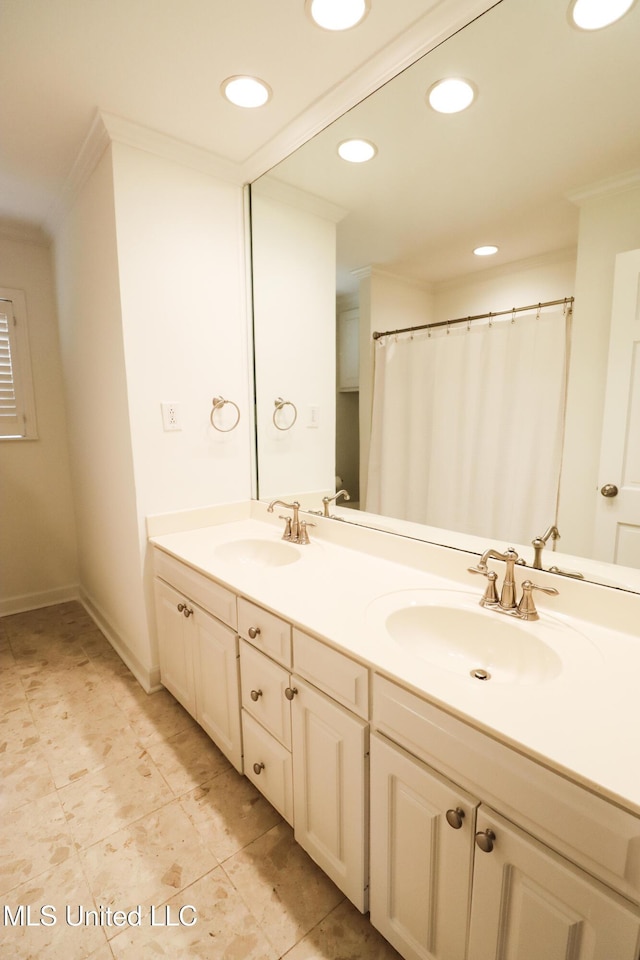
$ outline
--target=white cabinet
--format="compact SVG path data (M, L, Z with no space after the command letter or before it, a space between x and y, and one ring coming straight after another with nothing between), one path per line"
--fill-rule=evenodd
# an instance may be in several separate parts
M235 597L184 565L163 555L156 562L156 572L161 572L169 581L156 576L154 584L161 678L163 684L198 722L235 767L242 773L242 741L240 717L240 697L238 659L238 643L234 627L222 622L191 598L195 594L201 602L209 600L213 607L231 620L235 620ZM211 585L210 597L206 590Z
M399 748L372 733L371 740L371 879L370 909L372 923L407 960L460 960L465 956L473 861L473 842L477 801Z
M245 751L245 773L293 827L296 840L361 911L367 911L368 863L368 723L298 675L291 664L291 627L271 614L242 599L239 608L239 629L244 637L240 642L242 717ZM334 690L337 697L360 711L368 704L367 669L304 634L293 631L293 660L298 652L302 671L320 688ZM280 663L263 653L267 648Z
M586 874L487 808L481 807L478 814L478 833L489 838L489 853L476 847L468 960L512 960L637 960L640 948L640 920L629 904Z
M292 737L295 839L362 913L367 910L368 862L367 857L368 743L369 730L368 723L355 716L295 675L291 681L296 692L292 704Z

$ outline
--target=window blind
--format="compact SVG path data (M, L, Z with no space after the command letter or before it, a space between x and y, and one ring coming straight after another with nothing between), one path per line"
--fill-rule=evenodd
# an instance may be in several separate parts
M25 417L19 401L19 392L14 318L11 301L0 301L0 437L19 437L24 436L25 428Z

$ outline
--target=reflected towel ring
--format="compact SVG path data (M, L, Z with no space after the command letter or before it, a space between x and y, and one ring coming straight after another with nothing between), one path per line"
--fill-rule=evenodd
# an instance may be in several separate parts
M233 401L227 400L220 396L217 396L212 399L213 407L210 416L210 420L213 427L220 432L230 432L236 428L240 419L240 411L238 405ZM215 415L217 411L221 411L226 404L230 404L236 409L236 418L232 425L226 428L218 425L215 421Z
M286 401L279 397L274 402L275 407L273 415L273 423L276 428L281 431L287 431L293 426L297 418L297 409L294 403L290 401ZM289 424L285 426L280 426L277 421L277 414L286 406L291 406L293 409L293 417Z

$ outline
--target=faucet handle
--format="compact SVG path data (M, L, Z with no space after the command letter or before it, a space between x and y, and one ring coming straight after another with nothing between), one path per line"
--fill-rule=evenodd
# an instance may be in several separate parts
M280 515L278 518L285 521L285 529L282 538L282 540L290 541L292 538L292 518L289 516Z
M522 584L522 597L517 609L518 616L526 620L538 620L539 616L532 595L533 590L539 590L548 595L558 595L558 590L554 588L541 587L534 584L529 580L525 580Z
M315 527L317 524L307 521L303 520L300 524L300 528L298 540L297 542L302 545L309 544L310 542L308 531L308 527Z
M479 564L478 567L469 567L468 571L472 573L484 575L488 581L484 594L480 601L480 606L491 605L497 605L499 602L496 585L498 574L494 571L490 570L485 566L483 569Z

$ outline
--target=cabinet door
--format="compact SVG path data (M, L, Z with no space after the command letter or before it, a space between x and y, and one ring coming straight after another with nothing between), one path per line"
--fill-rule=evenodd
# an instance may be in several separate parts
M371 736L371 865L370 898L371 922L407 960L464 960L465 955L477 801L423 764L376 734ZM453 825L446 819L448 810Z
M193 683L193 653L188 619L177 607L186 602L184 597L163 581L156 579L154 586L159 648L161 682L179 701L192 716L196 716L195 693ZM188 608L192 608L192 604L187 604Z
M367 909L367 875L368 871L366 814L368 793L367 784L368 724L326 697L295 676L291 683L296 692L291 704L295 839L362 913Z
M612 960L637 960L640 943L640 916L626 901L485 807L481 807L478 813L479 832L493 831L495 838L491 852L476 849L469 949L469 960Z
M236 633L199 608L195 608L192 628L194 635L194 676L197 717L199 723L239 772L242 772L242 743L241 732L238 645Z
M246 712L242 710L242 719L244 742L244 758L245 774L290 825L293 825L293 794L291 753Z
M289 686L289 672L258 651L245 641L241 639L240 648L242 706L290 751L291 747L290 703L285 692Z

